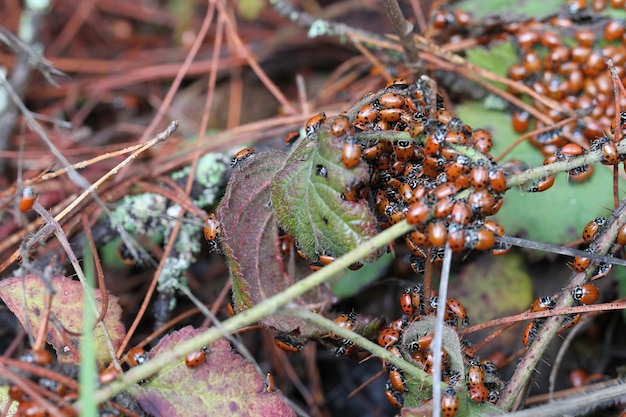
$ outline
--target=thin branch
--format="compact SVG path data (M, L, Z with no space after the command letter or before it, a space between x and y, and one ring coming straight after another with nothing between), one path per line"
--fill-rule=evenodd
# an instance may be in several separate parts
M423 67L420 60L419 53L413 38L413 33L414 25L406 20L400 7L397 0L383 0L383 5L390 20L393 28L400 41L406 56L407 65L413 74L416 75L420 73Z

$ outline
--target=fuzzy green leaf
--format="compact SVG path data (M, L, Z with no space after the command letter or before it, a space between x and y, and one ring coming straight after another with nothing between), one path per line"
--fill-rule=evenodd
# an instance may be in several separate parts
M354 169L346 169L341 161L342 140L331 136L327 131L323 130L318 133L318 141L304 138L295 144L295 148L288 158L283 168L278 172L271 185L271 193L272 205L281 227L295 237L301 249L308 258L316 260L321 253L338 257L352 250L375 235L378 231L376 218L365 201L349 202L340 197L348 185L363 183L367 184L369 180L368 166L361 160ZM383 254L379 251L372 254L362 261L371 262ZM327 171L327 176L319 175L319 167L324 167Z

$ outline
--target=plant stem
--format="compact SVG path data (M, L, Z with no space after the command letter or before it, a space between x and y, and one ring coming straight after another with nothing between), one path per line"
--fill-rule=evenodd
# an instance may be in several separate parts
M384 231L357 248L283 291L240 313L222 323L223 329L231 333L239 329L252 324L263 318L276 313L278 308L287 304L294 299L328 280L358 260L364 258L370 253L382 247L411 230L410 226L404 221ZM97 391L93 400L100 404L140 380L149 378L160 369L171 362L180 360L187 354L210 344L222 337L221 330L212 326L200 335L180 343L172 349L153 358L146 363L128 371L121 380L113 382ZM76 405L79 409L81 405L79 401Z

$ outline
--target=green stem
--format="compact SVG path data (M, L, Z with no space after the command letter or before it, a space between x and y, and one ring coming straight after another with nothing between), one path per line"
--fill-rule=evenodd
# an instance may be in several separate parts
M334 322L308 310L291 310L288 314L296 316L306 321L310 322L328 330L342 337L351 341L355 344L376 356L381 358L413 376L418 381L426 381L433 378L421 369L405 360L394 356L386 349L358 334L343 327L338 326Z
M370 253L382 247L411 230L410 226L404 221L384 231L347 254L295 284L284 291L267 299L253 307L238 314L222 323L223 329L232 333L239 329L250 325L265 317L275 314L279 307L286 305L292 300L321 284L329 280L336 274L344 270L355 262L365 257ZM212 327L201 334L193 338L180 343L171 349L153 358L143 365L134 368L125 373L122 379L111 383L97 391L94 396L94 401L100 404L140 380L151 377L167 364L180 360L187 354L193 351L209 345L222 337L220 329ZM76 405L79 409L81 405L79 401Z

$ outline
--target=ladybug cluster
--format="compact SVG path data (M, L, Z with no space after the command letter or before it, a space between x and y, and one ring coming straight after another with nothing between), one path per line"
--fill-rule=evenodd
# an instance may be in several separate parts
M595 245L593 243L607 224L607 219L603 217L597 217L587 223L583 230L581 236L584 242L589 244L585 251L593 254ZM584 256L575 256L572 266L576 272L585 272L592 264L591 259ZM610 272L612 265L607 263L602 262L597 265L593 264L593 280L606 276ZM626 244L626 225L623 225L619 231L616 240L617 243L622 246Z
M600 297L599 289L594 285L590 283L576 286L571 293L576 305L585 305L594 303ZM539 328L546 320L543 318L536 319L529 323L526 327L523 334L522 341L525 348L529 347L536 339ZM556 304L556 299L551 296L537 298L532 304L529 311L534 312L544 311L552 309ZM564 329L568 329L577 324L580 320L582 313L573 313L566 316L561 326Z
M431 344L435 333L428 333L411 342L406 346L399 346L403 331L410 323L417 321L427 316L435 316L439 305L437 297L425 297L421 286L417 285L404 291L400 297L400 305L404 313L401 318L392 322L389 326L382 329L379 334L378 344L385 348L394 356L402 358L404 353L410 357L411 362L416 364L426 372L432 374L433 368L433 353L431 349ZM462 341L461 350L463 354L466 384L471 400L480 403L488 401L495 403L499 397L500 384L496 374L496 367L490 361L481 361L476 357L473 347L466 341ZM447 350L442 347L442 381L451 385L444 393L442 397L442 415L453 417L458 409L458 399L455 389L451 386L458 386L461 382L461 375L451 369ZM386 397L393 406L402 408L407 390L405 378L401 371L393 365L384 363L389 378L386 384ZM465 307L456 299L447 299L444 317L446 324L455 328L468 325L469 321Z
M370 168L369 182L348 184L341 198L350 202L366 200L378 217L380 230L405 220L416 228L405 236L405 243L411 253L411 266L418 273L423 272L426 259L426 250L432 246L432 260L441 262L444 246L447 242L454 253L470 249L491 250L495 253L504 253L511 248L496 241L496 236L505 234L503 228L495 222L486 218L499 210L503 202L502 194L507 190L507 176L489 154L492 144L491 134L483 129L472 129L445 108L443 96L422 80L412 84L401 78L389 83L385 89L364 98L365 104L353 110L353 121L349 112L328 119L323 112L313 117L305 125L306 136L313 140L320 130L328 133L342 143L341 161L347 170L365 162ZM389 139L367 139L369 132L390 132ZM320 258L312 267L319 268L333 259ZM406 139L393 140L393 132L403 132ZM317 169L321 176L328 170L320 164ZM286 142L294 137L288 133Z
M626 1L580 0L567 0L561 13L542 20L532 19L522 22L499 23L492 27L488 24L472 25L471 14L458 10L451 12L442 8L431 14L431 25L439 36L447 36L448 40L461 36L472 36L480 43L487 43L493 40L512 39L520 60L508 68L507 77L512 80L523 83L539 95L559 102L560 110L552 109L536 98L532 98L532 106L550 119L549 123L538 119L535 127L543 132L529 137L530 142L546 156L546 163L586 152L580 145L588 145L591 150L602 150L604 155L603 163L611 165L617 164L624 159L618 153L613 135L617 134L615 123L616 111L613 80L606 64L607 60L612 60L619 77L623 79L626 62L626 24L621 20L603 17L601 13L609 6L614 9L624 9ZM515 132L523 133L530 129L532 116L525 110L519 109L512 113L512 126ZM584 181L592 175L593 167L579 167L569 172L570 179L574 181ZM552 124L563 120L573 114L581 114L588 117L580 117L558 128L546 130ZM539 182L529 191L543 191L552 185L554 178L548 177ZM626 114L620 114L620 139L626 131ZM619 107L626 108L626 97L619 96ZM475 28L485 33L470 33L469 27ZM512 89L508 92L521 97L522 93ZM610 138L605 134L610 128Z

